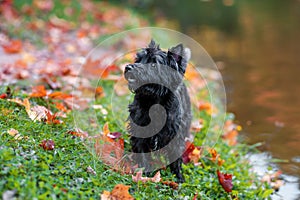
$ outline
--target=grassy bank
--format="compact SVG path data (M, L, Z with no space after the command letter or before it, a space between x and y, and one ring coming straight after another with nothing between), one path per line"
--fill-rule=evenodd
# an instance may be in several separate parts
M122 62L131 62L133 57L125 57L123 61L101 69L102 60L94 61L83 59L96 43L114 33L132 28L146 26L147 22L131 11L101 2L91 2L87 1L83 4L73 1L62 3L58 1L35 1L31 4L26 4L26 1L8 2L1 3L1 23L0 27L2 52L1 70L0 109L0 136L0 195L4 198L14 197L18 199L97 199L101 198L136 199L266 199L273 191L266 183L262 183L251 170L251 166L245 156L249 153L255 151L255 148L238 142L238 132L241 128L233 123L232 115L227 114L224 131L221 123L214 126L213 132L207 132L212 118L218 118L218 112L212 108L220 106L209 103L209 96L204 87L197 88L196 96L202 101L194 103L194 122L192 132L196 136L185 155L186 163L183 167L186 180L183 184L177 185L169 169L161 170L160 181L152 179L145 182L140 178L137 182L132 176L137 173L112 160L121 158L120 154L129 149L128 136L124 130L126 124L122 117L113 113L111 94L120 99L117 106L124 107L128 104L131 95L123 88L114 88L115 83L122 81ZM210 148L202 146L207 134L218 134L222 130L222 135L216 144ZM80 71L77 71L84 64L88 78L84 77L77 82ZM102 75L99 83L90 82L93 78L94 69ZM88 119L88 124L83 124L80 128L86 126L84 130L76 129L74 122L80 122ZM194 76L187 76L186 82L193 83ZM90 118L89 113L95 114L96 118ZM104 146L96 142L105 141ZM128 193L125 185L130 186ZM117 122L123 121L122 126Z

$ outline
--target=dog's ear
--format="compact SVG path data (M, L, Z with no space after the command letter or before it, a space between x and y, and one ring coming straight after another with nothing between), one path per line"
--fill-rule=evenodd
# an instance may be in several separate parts
M191 52L189 48L184 48L182 44L178 44L177 46L173 47L168 50L168 56L170 56L177 62L179 66L179 70L183 73L185 73L186 66L191 56Z
M173 47L170 49L169 50L173 55L174 59L178 62L180 61L180 57L185 59L186 62L188 62L191 56L191 52L189 48L184 48L182 44L178 44L177 46Z

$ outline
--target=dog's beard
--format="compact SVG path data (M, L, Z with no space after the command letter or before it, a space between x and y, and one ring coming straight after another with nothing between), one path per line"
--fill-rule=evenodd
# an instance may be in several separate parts
M182 82L183 75L171 67L158 64L142 64L138 63L140 64L135 64L133 68L129 71L125 72L125 79L128 80L128 86L130 90L134 93L138 93L150 95L154 95L161 96L166 95L170 91L176 91L177 88Z

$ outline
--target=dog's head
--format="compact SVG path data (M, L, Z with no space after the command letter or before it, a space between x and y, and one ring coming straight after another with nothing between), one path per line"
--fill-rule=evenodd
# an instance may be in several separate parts
M173 91L173 93L181 83L183 78L190 55L189 49L184 49L182 43L174 47L170 48L167 52L160 49L159 45L157 45L152 39L150 44L145 48L138 52L136 56L135 63L127 65L124 73L125 77L128 82L129 89L135 93L140 93L149 95L162 96L167 94L168 92Z

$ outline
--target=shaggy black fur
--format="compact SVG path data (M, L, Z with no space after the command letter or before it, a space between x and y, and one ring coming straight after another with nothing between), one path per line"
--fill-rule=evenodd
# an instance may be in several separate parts
M182 81L189 57L188 52L181 44L166 51L162 51L158 45L152 40L147 48L143 49L137 53L135 63L126 66L124 74L128 82L129 89L135 94L133 102L129 106L129 112L130 112L128 129L131 136L130 139L132 150L135 159L139 166L145 168L146 173L152 170L156 161L162 157L165 162L171 163L169 166L173 174L175 174L178 182L184 182L184 178L182 174L182 155L185 149L185 139L188 135L191 121L190 101L187 90Z

